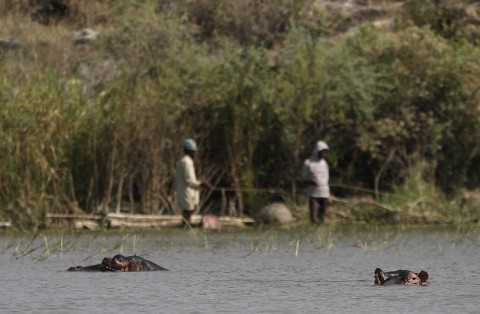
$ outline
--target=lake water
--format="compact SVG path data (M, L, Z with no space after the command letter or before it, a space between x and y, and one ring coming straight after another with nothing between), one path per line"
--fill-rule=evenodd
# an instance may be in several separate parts
M0 276L1 280L0 313L300 313L480 313L480 230L479 226L461 227L366 227L352 225L348 226L299 227L292 229L266 228L211 232L200 230L129 231L73 232L69 231L17 236L0 231ZM140 254L171 271L165 272L107 273L67 272L69 266L98 264L106 256ZM373 287L373 272L378 266L385 270L408 269L417 272L425 269L430 275L430 285L425 287L409 286Z

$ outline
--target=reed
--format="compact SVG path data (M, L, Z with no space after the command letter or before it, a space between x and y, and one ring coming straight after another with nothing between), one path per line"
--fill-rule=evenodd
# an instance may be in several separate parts
M156 231L148 232L143 231L135 232L130 231L104 232L63 232L65 231L38 233L37 235L17 234L5 235L4 239L8 239L0 254L10 254L16 259L28 258L36 262L43 262L49 259L61 259L81 254L83 263L97 261L105 256L112 256L119 253L129 254L148 255L148 251L160 249L163 253L176 252L187 249L213 251L227 247L237 250L244 259L256 254L269 255L279 252L292 252L297 258L304 248L316 250L327 256L344 247L358 248L363 254L378 251L391 251L402 252L413 245L407 241L412 236L430 236L434 240L428 248L419 248L427 252L436 251L441 252L447 249L469 247L480 245L478 228L474 225L441 226L381 225L350 224L346 225L315 227L301 226L287 230L276 228L263 228L233 232L228 231L212 234L207 231L200 233L199 237L192 237L179 230L160 232Z
M391 31L378 31L369 23L365 23L349 36L339 36L335 19L310 1L259 2L250 0L230 1L63 1L71 6L70 15L50 23L39 23L25 7L29 0L0 4L0 35L11 36L21 44L18 48L0 46L0 218L9 220L20 229L35 230L44 225L45 213L119 211L143 213L176 213L173 181L176 161L181 155L181 143L185 137L195 137L201 146L197 168L201 177L232 188L237 200L237 214L254 214L272 198L262 193L246 193L245 190L266 189L282 190L296 196L300 189L297 185L302 160L310 155L312 144L321 138L329 142L331 149L328 159L333 180L348 186L363 186L374 191L376 203L385 202L382 206L364 206L350 212L361 220L382 220L389 205L399 206L406 222L415 213L459 221L454 201L459 191L477 186L480 181L476 168L480 152L478 73L480 68L479 48L461 31L447 34L436 29L417 27L419 22L411 11L402 11ZM77 45L72 42L71 31L89 26L101 32L100 38L92 44ZM428 189L410 193L411 182L425 182ZM421 163L423 177L418 181L409 169ZM382 197L386 191L408 199L405 203ZM461 216L478 219L476 211L465 209ZM467 12L467 4L463 2L454 8ZM353 192L339 191L342 196L352 197Z

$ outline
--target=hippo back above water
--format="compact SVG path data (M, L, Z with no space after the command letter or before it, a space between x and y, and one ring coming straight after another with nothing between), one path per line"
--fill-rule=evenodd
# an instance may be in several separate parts
M94 264L96 265L91 265L83 267L84 266L77 266L71 267L67 270L70 271L77 271L92 272L96 272L100 271L101 272L112 271L112 270L107 268L102 264Z
M375 280L373 285L428 285L428 278L429 276L427 272L422 270L418 273L413 272L408 270L404 270L388 271L386 272L379 268L377 268L374 273Z
M168 270L160 266L153 262L136 255L132 256L124 256L119 254L114 256L113 258L106 257L103 259L101 264L97 264L83 267L82 266L70 267L67 271L84 271L89 272L93 271L106 272L128 272L149 271L153 271Z

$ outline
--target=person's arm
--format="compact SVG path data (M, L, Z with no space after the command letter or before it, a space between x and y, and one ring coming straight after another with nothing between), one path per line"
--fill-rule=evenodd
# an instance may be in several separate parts
M311 186L318 186L318 182L310 178L310 173L308 163L308 161L305 161L302 168L301 178L303 184Z
M192 161L186 161L185 166L185 174L184 172L185 177L184 177L186 185L192 188L198 189L200 188L202 183L196 179L196 176L194 166Z
M213 189L213 188L209 183L198 181L196 178L196 176L193 162L187 162L185 170L185 181L187 185L193 188L197 189L204 188L209 189Z
M207 189L213 189L213 186L210 184L206 182L201 182L201 187Z
M317 181L313 180L305 180L302 182L306 185L315 186L315 187L319 185L318 184Z

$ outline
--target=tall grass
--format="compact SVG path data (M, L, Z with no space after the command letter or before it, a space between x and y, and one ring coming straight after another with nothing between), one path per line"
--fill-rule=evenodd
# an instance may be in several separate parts
M68 157L72 141L78 134L87 128L85 116L86 112L85 105L76 87L70 86L68 80L58 77L58 74L48 71L29 76L21 74L11 73L12 68L4 67L2 85L3 94L1 110L2 124L2 134L0 146L2 150L2 186L0 198L14 217L25 218L33 222L39 218L49 209L62 210L70 204L75 201L75 196L71 170ZM9 74L16 79L12 80L6 79Z
M417 196L401 189L411 182L424 182L450 197L459 189L478 185L479 177L474 170L480 155L480 133L478 79L479 49L469 41L447 39L434 30L410 25L404 15L393 32L379 32L368 23L349 36L325 37L332 29L311 17L312 12L324 10L308 1L284 1L279 6L247 0L234 3L220 1L180 2L133 1L79 2L72 6L71 16L53 25L43 25L31 20L30 15L15 7L2 7L1 36L12 36L22 44L18 49L1 47L0 72L0 116L1 122L0 153L0 218L10 219L23 226L39 226L47 212L104 211L127 210L148 213L169 213L177 211L173 191L175 163L181 154L181 143L185 137L194 137L200 145L197 169L200 177L235 188L239 213L253 214L267 198L263 195L242 192L246 190L276 188L294 194L298 192L297 182L302 160L310 155L313 143L319 139L327 140L332 149L328 157L333 181L373 189L379 200L382 191L396 191L416 200ZM85 26L93 27L102 33L99 40L88 45L74 45L71 31ZM424 176L418 181L409 170L421 164ZM246 10L238 13L229 9L237 4Z

